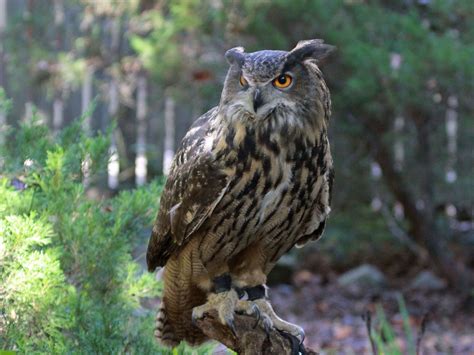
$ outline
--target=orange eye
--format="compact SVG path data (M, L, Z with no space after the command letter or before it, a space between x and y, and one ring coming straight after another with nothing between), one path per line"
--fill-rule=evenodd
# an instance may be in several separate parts
M288 74L283 74L274 79L273 81L273 85L278 88L281 89L287 88L291 85L292 81L292 77Z
M241 75L239 80L242 87L243 86L247 86L248 84L248 83L244 77L242 76L244 75Z

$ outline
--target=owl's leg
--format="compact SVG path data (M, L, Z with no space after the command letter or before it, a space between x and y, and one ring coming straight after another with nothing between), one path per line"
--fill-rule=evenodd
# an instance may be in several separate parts
M299 343L303 342L305 336L303 328L295 324L290 323L278 317L269 301L268 302L267 287L264 285L259 285L257 286L240 289L240 295L243 299L247 298L251 302L258 307L264 328L268 331L271 329L277 329L278 331L286 333L298 339Z
M232 275L232 282L239 294L240 301L247 302L246 310L256 305L258 307L262 323L266 330L275 329L297 339L301 344L304 339L304 332L301 327L285 321L276 315L269 301L267 289L265 285L267 277L265 271L267 267L267 248L258 242L249 246L236 256L234 258L230 264L230 268Z
M235 311L238 313L250 315L255 315L257 319L256 324L257 325L261 318L260 311L257 305L254 301L265 296L267 292L267 289L265 285L260 285L253 287L234 287L239 297L239 299L236 305Z

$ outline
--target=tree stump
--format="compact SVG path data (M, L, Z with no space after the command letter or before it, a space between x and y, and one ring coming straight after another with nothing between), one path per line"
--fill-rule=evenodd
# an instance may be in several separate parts
M216 310L205 314L202 319L197 320L196 324L209 338L220 342L240 355L254 355L261 354L265 355L276 354L282 355L287 354L295 355L299 354L318 355L315 351L309 349L305 349L303 345L298 348L298 344L294 344L289 336L273 329L267 334L259 321L257 325L257 319L252 316L235 314L234 320L235 324L236 336L232 333L231 329L219 321Z

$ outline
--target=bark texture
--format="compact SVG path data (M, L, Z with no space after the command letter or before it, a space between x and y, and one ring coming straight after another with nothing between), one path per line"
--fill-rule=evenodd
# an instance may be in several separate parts
M260 323L257 325L255 317L236 314L234 319L235 323L236 335L235 337L230 328L220 322L216 312L213 311L205 315L203 319L198 320L196 325L203 331L206 336L219 342L241 355L255 355L260 354L264 355L277 354L298 354L299 350L301 354L314 355L318 353L310 349L305 349L302 347L298 350L298 346L292 343L289 337L284 335L276 330L271 330L268 335Z

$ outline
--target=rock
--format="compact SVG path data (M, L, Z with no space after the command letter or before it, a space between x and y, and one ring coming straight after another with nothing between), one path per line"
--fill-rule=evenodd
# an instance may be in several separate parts
M340 341L345 339L352 335L354 328L351 326L340 324L335 324L333 328L333 332L334 338L335 340Z
M374 266L368 264L364 264L356 268L348 271L338 277L337 281L339 285L345 288L353 288L355 287L362 291L367 290L379 290L386 285L386 281L385 277L381 271Z
M319 284L321 283L321 279L320 275L316 275L309 271L310 270L302 269L304 270L297 271L293 276L293 283L296 287L300 288L311 283L320 285Z
M434 274L430 271L424 271L420 272L411 282L409 285L409 288L412 289L428 291L435 291L444 289L447 286L445 281Z

